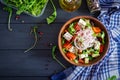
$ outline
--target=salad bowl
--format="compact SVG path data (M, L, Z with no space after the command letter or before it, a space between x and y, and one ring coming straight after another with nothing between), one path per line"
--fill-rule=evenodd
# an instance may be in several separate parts
M64 58L66 60L70 63L77 66L89 66L94 65L100 62L105 56L106 55L109 48L109 36L107 30L103 24L97 19L93 17L89 16L78 16L69 20L64 24L60 30L58 37L58 45L60 52Z

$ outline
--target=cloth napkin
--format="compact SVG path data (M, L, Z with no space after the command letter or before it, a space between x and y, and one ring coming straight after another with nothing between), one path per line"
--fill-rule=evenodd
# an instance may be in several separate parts
M104 58L104 59L99 62L98 64L91 66L87 67L73 66L64 70L65 71L56 74L51 77L52 80L107 80L108 78L113 76L114 75L118 78L119 78L118 80L120 80L120 5L120 0L99 0L101 8L102 8L101 14L98 17L99 20L104 24L108 31L110 38L110 47L107 54Z

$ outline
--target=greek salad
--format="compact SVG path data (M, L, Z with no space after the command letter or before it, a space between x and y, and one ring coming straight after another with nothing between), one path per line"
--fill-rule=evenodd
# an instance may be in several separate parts
M88 19L82 18L80 18L79 21L74 22L69 25L68 26L64 31L62 35L62 49L68 59L74 61L74 62L80 64L78 63L86 64L91 63L89 62L96 58L100 56L102 53L104 48L105 40L104 41L105 36L105 32L97 26L95 26L94 22L91 22L93 21Z

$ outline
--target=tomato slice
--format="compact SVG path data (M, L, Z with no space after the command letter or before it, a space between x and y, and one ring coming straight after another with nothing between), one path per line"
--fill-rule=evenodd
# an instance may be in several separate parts
M102 53L104 49L104 45L100 45L100 53Z
M79 23L76 23L76 25L74 27L76 31L79 31L81 28L82 27L77 24Z
M80 63L84 63L84 60L80 59L77 61Z
M70 52L66 53L66 55L70 60L74 60L76 57L77 56L73 53Z
M69 50L72 46L72 44L71 43L67 41L63 46L66 50Z

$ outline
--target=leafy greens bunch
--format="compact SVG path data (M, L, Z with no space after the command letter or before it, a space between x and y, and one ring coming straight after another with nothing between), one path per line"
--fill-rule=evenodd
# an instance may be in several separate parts
M39 16L40 15L42 11L45 6L45 4L49 1L47 0L4 0L5 3L10 6L13 7L17 8L17 10L16 14L20 15L22 12L25 12L31 15L35 16Z

